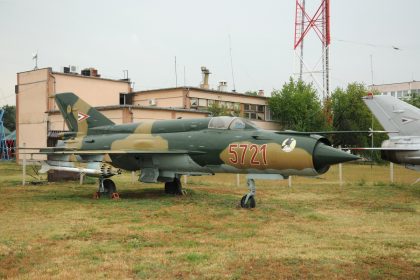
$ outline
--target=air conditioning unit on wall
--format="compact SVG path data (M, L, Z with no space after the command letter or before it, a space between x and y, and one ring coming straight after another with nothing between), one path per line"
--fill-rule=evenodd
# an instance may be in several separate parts
M156 99L149 99L149 106L156 106Z

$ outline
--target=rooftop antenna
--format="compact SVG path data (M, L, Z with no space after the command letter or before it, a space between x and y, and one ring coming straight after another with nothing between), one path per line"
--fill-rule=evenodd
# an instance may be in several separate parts
M124 75L124 79L129 79L128 70L122 70Z
M371 83L373 87L374 84L374 79L373 64L373 56L374 55L370 54L370 59L371 75Z
M38 68L38 51L36 51L36 52L32 54L32 59L35 60L35 65L34 70L37 70Z
M233 85L233 92L236 92L235 80L234 75L233 61L232 54L231 40L231 36L230 34L228 35L229 39L229 48L230 58L231 66L231 70Z
M177 60L175 55L174 65L175 77L176 87L178 87L177 76Z
M183 78L184 81L184 87L186 87L186 69L185 65L183 70L184 78L183 76L184 80Z

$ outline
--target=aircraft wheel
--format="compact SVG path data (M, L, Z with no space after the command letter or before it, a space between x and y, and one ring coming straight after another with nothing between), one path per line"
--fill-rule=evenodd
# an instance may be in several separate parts
M240 205L243 208L255 208L256 206L256 202L254 196L250 196L247 202L245 204L245 202L247 195L244 195L241 200Z
M110 198L112 198L113 193L116 193L116 186L114 182L110 179L104 179L103 182L104 190L104 194L108 196Z

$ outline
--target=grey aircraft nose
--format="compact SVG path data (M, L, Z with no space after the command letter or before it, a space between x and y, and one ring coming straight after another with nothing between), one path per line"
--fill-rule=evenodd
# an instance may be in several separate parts
M351 154L324 144L323 143L319 143L315 148L313 156L314 165L317 167L323 167L331 165L359 159L361 158L359 157Z

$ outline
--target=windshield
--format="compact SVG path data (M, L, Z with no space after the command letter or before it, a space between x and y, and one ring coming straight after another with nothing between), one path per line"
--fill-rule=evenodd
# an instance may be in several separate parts
M228 129L231 122L232 122L233 118L234 117L224 116L221 116L217 117L213 117L210 121L208 127L208 128L219 129Z
M229 129L234 130L253 129L258 129L258 128L255 124L248 120L242 118L225 116L220 116L218 117L213 117L210 121L208 127L208 128L217 129Z

